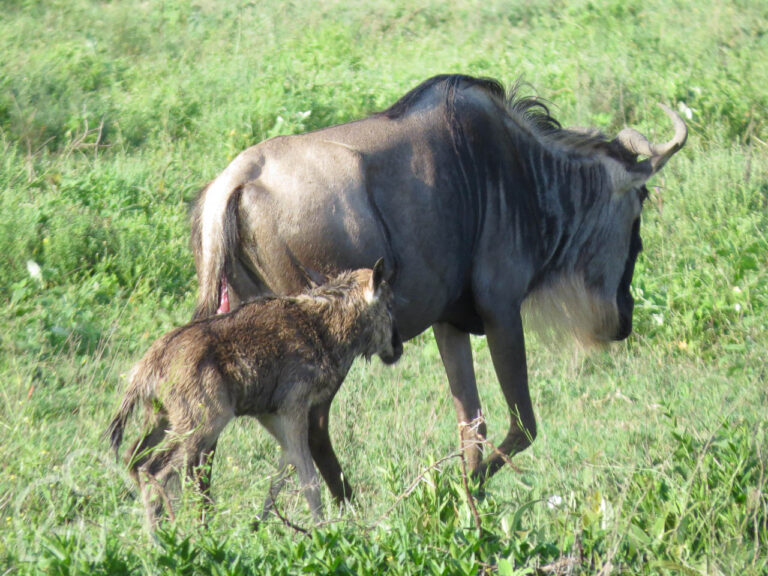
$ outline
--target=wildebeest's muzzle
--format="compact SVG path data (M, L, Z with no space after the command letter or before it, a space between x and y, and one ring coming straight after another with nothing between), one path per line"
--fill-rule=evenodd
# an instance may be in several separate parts
M618 330L614 338L617 341L625 339L630 335L632 331L634 303L630 288L633 277L635 265L638 256L642 249L642 241L640 235L640 220L638 217L634 222L631 234L629 255L625 265L625 269L619 284L616 300L619 317L619 323Z

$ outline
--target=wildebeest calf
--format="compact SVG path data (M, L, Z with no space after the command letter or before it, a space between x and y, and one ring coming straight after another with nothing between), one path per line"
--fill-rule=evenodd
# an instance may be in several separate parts
M146 413L145 430L127 456L129 468L142 493L150 527L154 527L164 502L173 514L167 490L177 483L168 483L182 472L195 481L207 496L208 481L203 468L226 424L236 416L254 415L282 446L281 473L272 483L262 514L268 512L285 478L287 467L293 464L314 517L320 518L321 500L313 459L322 460L323 454L311 454L308 425L310 410L318 403L331 401L356 357L379 355L386 364L398 360L403 347L392 316L392 293L383 276L383 263L380 259L373 268L343 273L326 283L293 297L267 297L252 301L233 312L196 321L172 331L157 340L132 371L124 399L107 432L117 456L127 420L138 401L143 402ZM330 463L317 461L321 471L327 470Z

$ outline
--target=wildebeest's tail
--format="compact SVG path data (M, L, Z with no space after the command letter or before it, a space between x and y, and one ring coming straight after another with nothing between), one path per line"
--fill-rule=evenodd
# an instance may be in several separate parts
M233 257L238 238L237 211L242 185L235 185L225 172L205 187L198 197L191 216L191 242L199 284L196 308L194 318L202 318L214 315L219 303L221 283L227 261Z

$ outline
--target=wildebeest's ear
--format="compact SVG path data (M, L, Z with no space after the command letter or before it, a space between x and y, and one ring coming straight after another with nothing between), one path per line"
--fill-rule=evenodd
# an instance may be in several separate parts
M663 167L667 161L683 147L687 139L687 126L678 113L660 103L659 105L671 120L675 131L673 138L667 142L660 144L653 144L643 135L633 128L624 128L610 144L624 150L632 156L647 156L647 159L638 162L623 172L609 165L609 172L613 181L614 191L619 192L640 186Z
M644 184L653 174L647 161L639 162L632 167L628 168L612 158L606 158L602 161L605 166L611 182L611 188L614 194L621 195L631 189L636 188Z

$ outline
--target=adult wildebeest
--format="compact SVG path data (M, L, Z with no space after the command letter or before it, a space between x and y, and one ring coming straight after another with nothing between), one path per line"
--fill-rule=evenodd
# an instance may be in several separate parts
M255 415L282 446L281 471L269 490L261 518L268 512L285 478L287 465L294 465L312 513L319 519L321 507L320 493L309 447L309 416L312 405L330 404L356 357L379 355L387 364L398 360L403 348L392 314L392 293L383 276L383 261L378 261L373 270L365 269L345 273L297 297L266 297L249 302L229 314L197 320L158 339L133 370L122 404L106 432L117 455L127 421L137 402L145 407L145 431L128 453L129 468L142 493L150 526L154 526L171 481L183 470L197 482L206 497L210 480L204 468L207 456L224 427L234 416ZM159 501L151 502L154 492Z
M192 241L199 281L198 317L215 313L226 277L234 305L244 298L266 293L294 293L306 285L306 269L326 272L363 265L384 251L388 268L394 271L395 315L404 340L432 326L446 370L460 424L472 422L481 415L468 334L486 334L493 365L510 410L510 425L499 451L510 455L528 446L537 433L529 395L521 311L524 300L545 308L542 313L580 338L600 342L624 339L631 333L633 301L629 288L641 243L639 231L642 204L648 193L645 184L684 144L688 131L679 115L664 107L674 126L674 138L657 146L632 129L624 129L615 139L562 128L542 102L507 94L497 81L447 74L425 81L386 110L365 119L304 134L270 139L244 151L200 193L192 218ZM328 405L311 415L312 454L337 499L350 491L340 474L327 432ZM464 428L463 442L471 470L482 479L494 473L504 461L498 452L483 460L480 439L486 431L482 425Z

